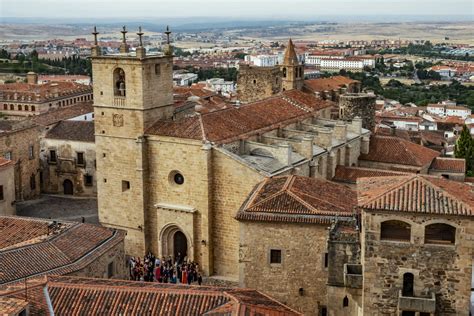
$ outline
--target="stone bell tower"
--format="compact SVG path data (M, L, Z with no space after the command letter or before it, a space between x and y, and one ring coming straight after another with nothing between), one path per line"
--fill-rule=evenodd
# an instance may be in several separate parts
M304 80L304 67L299 62L296 54L294 44L290 38L285 52L283 63L280 67L282 74L282 91L296 89L301 90L303 86Z
M141 27L137 34L139 38L139 46L135 52L130 52L126 39L127 30L124 26L122 32L122 43L118 54L103 55L97 41L98 32L94 29L94 44L91 55L92 62L97 166L97 174L99 221L105 226L127 230L125 249L127 254L141 256L145 253L146 207L146 190L147 164L145 130L158 119L171 118L173 111L172 50L168 49L165 54L148 55L143 45Z

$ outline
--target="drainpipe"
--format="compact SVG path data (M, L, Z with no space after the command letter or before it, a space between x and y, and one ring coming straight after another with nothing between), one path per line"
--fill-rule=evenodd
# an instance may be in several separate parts
M47 287L47 285L45 285L43 289L44 294L48 309L49 313L50 316L54 316L54 310L52 304Z

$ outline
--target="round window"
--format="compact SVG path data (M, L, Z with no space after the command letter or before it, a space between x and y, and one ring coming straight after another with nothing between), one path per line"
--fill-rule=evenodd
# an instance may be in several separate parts
M182 174L180 173L175 173L173 179L176 184L181 185L184 183L184 178Z

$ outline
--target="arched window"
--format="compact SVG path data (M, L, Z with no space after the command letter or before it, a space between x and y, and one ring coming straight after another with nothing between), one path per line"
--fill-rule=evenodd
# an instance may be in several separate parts
M411 273L405 273L403 276L403 282L402 295L406 297L414 296L414 275Z
M381 240L409 241L411 236L411 226L403 221L394 220L390 220L381 223L381 234L380 236Z
M456 228L450 225L441 223L436 223L434 224L430 224L425 227L425 244L455 244Z
M10 104L10 110L14 110L14 105L12 104Z
M287 69L285 68L283 68L283 77L286 78L287 74Z
M349 300L347 296L345 296L343 300L343 307L348 307L349 305Z
M34 112L35 110L35 106L31 106L31 111Z
M114 71L113 75L114 83L114 95L116 96L120 96L125 97L126 95L126 85L125 74L124 70L120 68L116 68Z
M22 110L22 106L20 103L18 106L18 110L21 111Z
M3 106L4 110L8 110L8 105L7 104L3 104L5 105Z
M29 109L28 105L25 105L24 110L26 111L30 110Z

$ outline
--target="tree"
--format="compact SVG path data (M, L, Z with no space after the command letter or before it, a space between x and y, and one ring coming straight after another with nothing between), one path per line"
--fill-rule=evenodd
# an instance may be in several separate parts
M464 125L461 133L456 143L455 147L455 151L454 153L456 158L464 158L466 161L466 172L472 172L472 163L474 156L474 147L473 140L470 134L470 132L466 125Z

